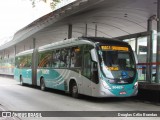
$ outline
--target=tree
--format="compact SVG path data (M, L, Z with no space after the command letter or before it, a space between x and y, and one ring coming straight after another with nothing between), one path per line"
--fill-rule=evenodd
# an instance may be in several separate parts
M52 0L52 2L50 4L52 10L54 10L56 6L60 1L61 3L61 0Z
M63 0L30 0L32 4L32 7L35 7L37 2L42 1L46 3L49 1L50 2L50 6L52 10L54 10L56 5Z

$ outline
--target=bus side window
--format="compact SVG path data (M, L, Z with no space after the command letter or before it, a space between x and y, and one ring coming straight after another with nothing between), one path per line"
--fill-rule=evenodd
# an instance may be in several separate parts
M91 79L91 56L89 52L85 51L84 54L84 62L83 75L88 78Z
M43 67L45 68L46 67L51 67L52 61L52 55L51 51L46 51L48 52L40 53L39 63L38 67L42 68L40 67L44 68Z
M31 68L32 59L32 55L28 55L27 58L27 67Z
M27 67L27 61L28 63L27 58L27 56L21 56L17 59L19 59L19 66L20 68L24 68Z
M60 67L63 67L61 68L65 67L69 67L69 48L65 48L61 50L59 58L60 60Z
M81 67L82 65L82 53L81 48L77 46L78 47L72 47L71 52L71 67Z
M56 50L55 53L54 57L54 61L55 65L54 66L55 68L59 68L60 64L60 50Z
M83 57L83 75L91 80L92 73L91 70L91 66L92 64L90 50L94 47L90 45L84 45L83 48L84 46Z
M58 66L58 62L57 64L58 59L57 56L56 51L52 51L52 57L53 61L52 62L52 66L53 68L57 68Z

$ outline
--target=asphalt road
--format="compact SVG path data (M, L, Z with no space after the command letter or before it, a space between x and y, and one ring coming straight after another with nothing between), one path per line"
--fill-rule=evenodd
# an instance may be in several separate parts
M75 99L64 93L64 92L53 90L42 91L38 88L34 88L30 86L22 86L17 82L13 79L9 78L0 77L0 111L160 111L160 106L155 105L150 103L146 103L126 98L108 98L100 99L84 96L83 96L79 99ZM86 119L86 120L90 119L95 120L103 119L116 120L124 120L126 117L73 117L53 117L58 120L63 119L68 120L72 119L77 120ZM156 117L135 117L137 118L135 119L145 120L157 120L160 118ZM39 118L20 118L26 120L24 119L30 120L35 119L39 120ZM49 118L41 118L42 120L54 119L52 118L48 117ZM127 117L128 118L126 119L132 120L136 118L133 117ZM5 118L0 118L0 120L5 120ZM8 117L7 120L11 120ZM15 118L13 119L17 119L19 118Z

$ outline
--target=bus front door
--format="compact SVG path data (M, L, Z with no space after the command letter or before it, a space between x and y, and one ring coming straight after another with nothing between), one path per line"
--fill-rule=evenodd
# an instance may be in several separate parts
M84 75L83 80L83 86L84 90L83 88L83 93L87 95L92 96L92 88L91 83L92 85L91 78L91 56L89 52L85 52L84 54L84 58L83 67L84 65L83 70L83 77Z

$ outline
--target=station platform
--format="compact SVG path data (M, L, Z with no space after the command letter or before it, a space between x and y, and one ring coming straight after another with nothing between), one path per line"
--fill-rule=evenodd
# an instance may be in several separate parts
M139 88L138 86L139 90L138 95L137 94L136 99L147 101L149 101L155 103L160 104L160 84L156 83L151 83L143 82L139 82Z
M139 89L153 90L160 91L160 83L154 83L142 82L138 82L139 84Z

